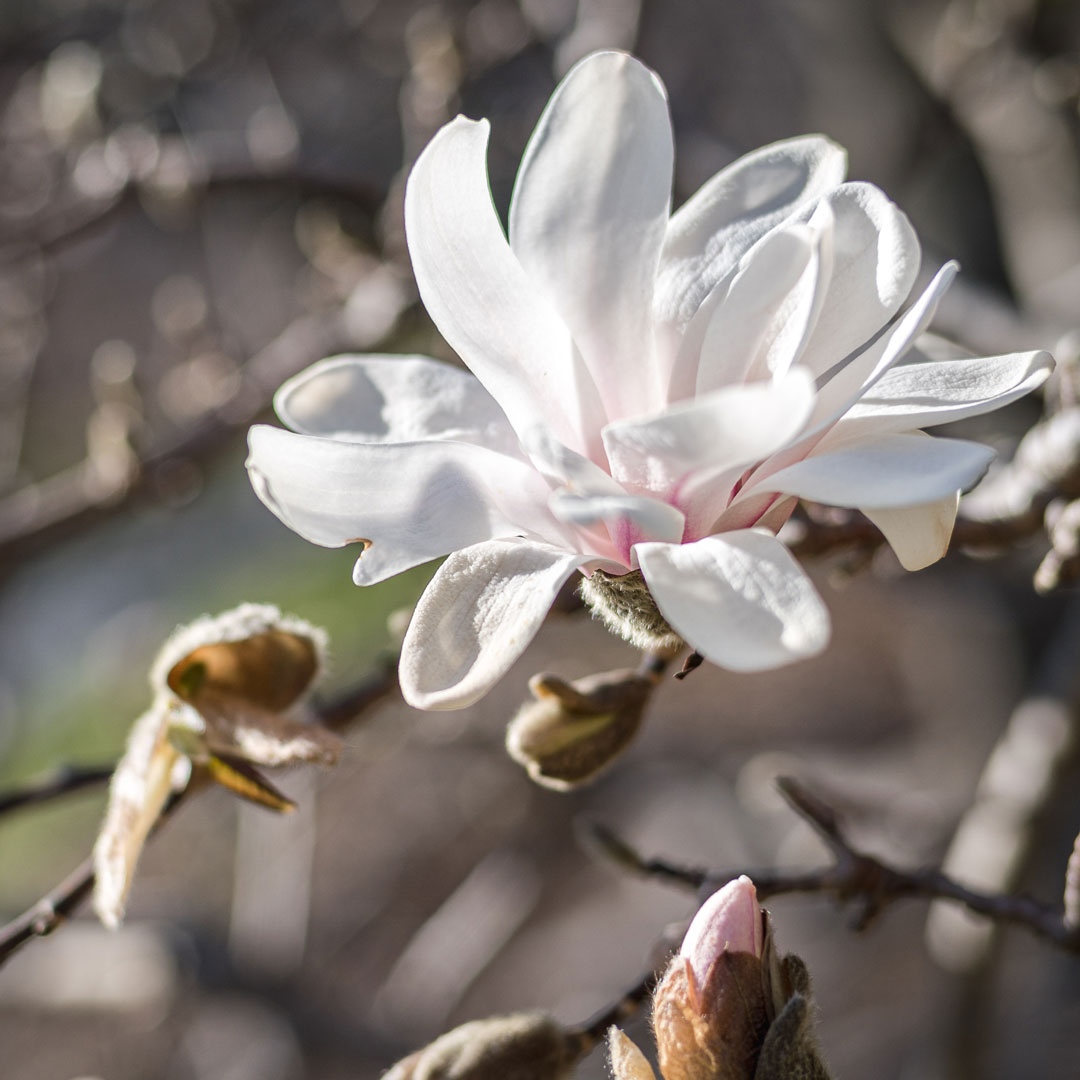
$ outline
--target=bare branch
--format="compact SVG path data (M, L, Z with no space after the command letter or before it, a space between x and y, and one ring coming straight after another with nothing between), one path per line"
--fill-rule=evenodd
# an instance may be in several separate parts
M605 826L591 825L587 831L605 855L622 867L642 875L668 881L695 890L710 888L746 873L754 881L760 899L794 893L815 893L833 896L838 902L858 901L854 930L864 929L894 901L909 898L952 900L997 922L1018 924L1069 952L1080 954L1080 928L1067 924L1060 909L1027 897L983 893L967 888L936 869L903 870L852 846L835 811L796 780L784 777L777 783L792 808L819 832L835 855L832 865L808 872L787 872L775 869L737 869L723 872L683 867L663 859L645 858Z
M50 801L61 796L104 783L111 777L115 763L110 764L82 766L76 765L64 765L15 789L0 794L0 816L24 806Z

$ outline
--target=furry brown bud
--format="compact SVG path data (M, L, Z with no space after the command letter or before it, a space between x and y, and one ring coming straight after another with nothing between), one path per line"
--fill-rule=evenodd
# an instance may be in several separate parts
M470 1022L450 1031L423 1049L400 1061L384 1076L382 1080L566 1080L580 1055L580 1042L569 1037L553 1019L543 1013L524 1013Z
M529 684L534 700L523 705L508 727L506 743L509 754L527 769L532 779L542 785L559 790L567 790L595 777L628 747L638 731L654 682L648 677L629 670L620 670L592 676L573 682L567 682L552 674L535 675Z

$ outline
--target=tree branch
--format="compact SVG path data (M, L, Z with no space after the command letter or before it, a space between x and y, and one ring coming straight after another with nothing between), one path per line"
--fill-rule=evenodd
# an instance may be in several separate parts
M953 900L997 922L1017 924L1069 952L1080 954L1080 928L1067 924L1059 907L1047 905L1026 896L1013 896L983 893L965 887L935 868L904 870L857 849L847 838L841 822L833 809L793 778L778 778L778 787L794 810L816 830L833 852L833 864L808 872L787 872L775 869L734 870L721 872L680 866L663 859L646 858L605 827L593 825L587 830L605 855L624 868L641 875L668 881L695 890L710 889L744 873L754 881L760 899L792 893L815 893L833 896L839 903L858 901L858 908L852 928L862 931L894 901L909 898Z

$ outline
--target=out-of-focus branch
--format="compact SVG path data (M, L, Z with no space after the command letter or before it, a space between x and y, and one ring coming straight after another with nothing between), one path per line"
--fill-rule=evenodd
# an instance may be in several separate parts
M304 316L290 324L279 336L246 363L237 393L214 413L170 443L128 456L128 468L101 470L92 457L39 483L22 488L0 500L0 572L25 555L38 554L46 547L147 498L152 498L159 483L178 467L184 470L206 461L268 408L274 391L285 378L322 357L349 346L349 330L343 312L320 317Z
M986 893L967 888L938 869L902 869L857 849L848 839L838 815L824 802L792 778L779 778L778 785L792 808L812 825L833 852L833 864L813 871L789 872L773 869L744 869L721 872L680 866L663 859L646 859L613 832L601 826L590 826L590 833L606 856L630 871L697 890L711 888L745 873L753 879L760 899L794 893L831 894L838 902L858 902L853 928L863 930L894 901L909 898L952 900L997 922L1018 924L1069 952L1080 953L1080 930L1067 924L1060 909L1027 897Z
M1038 667L1030 689L1014 711L987 760L972 803L958 825L943 864L945 870L989 891L1011 889L1025 863L1035 834L1034 823L1057 792L1065 764L1077 746L1076 708L1080 702L1080 672L1075 661L1080 652L1080 603L1072 600ZM964 918L962 912L934 905L927 923L928 942L937 960L954 971L975 971L987 957L994 938L994 926ZM1080 940L1080 933L1067 916L1061 920L1061 931L1074 942Z
M95 876L92 858L87 858L56 887L21 914L0 928L0 965L29 940L48 935L65 921L93 891ZM375 706L395 694L398 686L395 667L387 660L355 685L316 705L316 715L325 726L337 730L348 727ZM161 824L184 803L206 786L196 780L170 800L151 835L156 835ZM31 800L24 789L0 798L0 806L7 802L17 805ZM42 794L35 801L42 801L60 794L58 789L49 794ZM99 770L93 782L102 782L110 775Z
M114 764L88 766L66 765L54 770L46 775L32 780L16 789L0 793L0 815L25 806L50 801L64 795L104 783L113 774Z
M182 190L185 197L196 198L222 194L277 191L294 194L305 199L323 199L353 206L373 220L386 195L374 185L358 181L347 182L290 168L286 171L269 171L253 168L207 167L196 154L185 159L187 166ZM129 178L107 197L77 199L64 208L43 213L6 235L0 236L0 249L8 258L26 250L41 251L52 254L99 232L139 206L140 197L154 194L156 188L165 186L164 178L152 176Z
M939 5L896 4L893 19L895 38L913 69L936 96L944 102L969 137L990 185L1010 277L1025 311L1075 321L1075 297L1080 264L1080 159L1066 111L1039 93L1039 59L1027 52L1024 42L1037 5L1033 2L986 4L971 0L951 0L943 14Z

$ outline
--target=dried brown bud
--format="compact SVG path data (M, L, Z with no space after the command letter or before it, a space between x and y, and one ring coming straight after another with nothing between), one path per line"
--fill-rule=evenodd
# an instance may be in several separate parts
M595 777L630 745L639 728L655 681L631 670L619 670L592 676L570 683L548 673L533 676L529 684L534 700L523 705L508 727L506 739L507 750L514 759L524 766L537 783L558 790L567 790Z
M450 1031L426 1047L399 1062L384 1075L383 1080L566 1080L580 1055L580 1042L568 1036L552 1018L543 1013L524 1013L470 1022Z
M137 721L112 781L105 820L95 848L95 909L106 926L119 925L140 851L172 793L187 785L194 762L209 778L262 805L280 811L294 809L294 804L271 785L252 765L277 765L297 761L334 762L341 746L336 736L307 722L302 704L319 670L326 645L324 631L269 606L247 604L214 617L206 617L177 630L164 644L151 670L154 705Z

